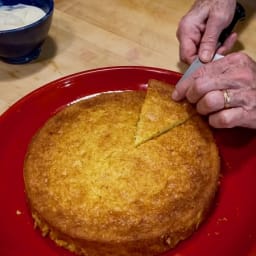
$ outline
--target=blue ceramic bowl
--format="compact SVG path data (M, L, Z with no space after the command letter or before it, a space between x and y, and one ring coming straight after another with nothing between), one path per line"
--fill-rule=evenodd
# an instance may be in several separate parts
M0 6L5 5L12 5L21 4L32 5L43 9L47 14L39 20L33 23L26 26L15 29L5 30L0 31L0 57L3 61L14 64L21 64L29 62L39 56L41 49L41 47L48 34L49 29L51 25L52 18L54 6L54 0L0 0Z

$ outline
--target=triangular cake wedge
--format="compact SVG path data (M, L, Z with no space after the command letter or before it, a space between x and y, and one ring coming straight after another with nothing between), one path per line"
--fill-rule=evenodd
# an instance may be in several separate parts
M135 145L137 146L147 141L159 136L164 133L177 126L183 123L193 116L196 112L194 108L190 103L185 100L178 102L173 101L171 97L172 93L175 87L169 84L160 81L154 80L150 80L148 86L146 95L144 103L143 103L139 119L137 125L137 129L135 137Z

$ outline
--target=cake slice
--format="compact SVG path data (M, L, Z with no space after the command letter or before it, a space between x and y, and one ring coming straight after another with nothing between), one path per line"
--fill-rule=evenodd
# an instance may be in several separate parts
M159 136L164 133L177 126L183 123L196 113L196 112L193 106L185 100L178 102L173 101L171 97L172 93L175 87L164 82L151 79L148 84L147 93L141 111L137 125L137 129L135 137L135 145L137 146L147 141Z

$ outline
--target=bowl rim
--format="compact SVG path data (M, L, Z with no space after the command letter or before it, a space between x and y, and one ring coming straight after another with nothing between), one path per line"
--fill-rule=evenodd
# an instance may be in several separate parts
M43 17L36 21L30 24L20 27L12 29L0 30L0 35L3 34L11 33L15 32L19 32L33 27L36 26L44 21L48 19L48 17L52 15L54 10L54 0L49 0L49 9L45 15ZM4 4L1 4L1 0L0 2L0 6L4 6Z

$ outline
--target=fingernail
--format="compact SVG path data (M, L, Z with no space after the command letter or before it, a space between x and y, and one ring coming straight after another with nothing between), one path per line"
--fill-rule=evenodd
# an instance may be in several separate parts
M172 94L172 99L176 101L179 100L179 92L178 94L177 90L174 90Z
M211 60L212 56L211 52L207 50L203 50L201 54L200 55L200 59L204 62L209 62Z

